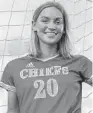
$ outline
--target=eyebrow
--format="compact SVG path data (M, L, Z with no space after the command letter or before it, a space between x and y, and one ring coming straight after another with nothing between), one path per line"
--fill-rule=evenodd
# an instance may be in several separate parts
M49 19L49 17L43 16L40 18L45 18ZM61 17L57 17L54 19L64 19Z
M58 19L63 20L63 18L59 17L55 18Z
M48 19L50 17L43 16L40 18L47 18Z

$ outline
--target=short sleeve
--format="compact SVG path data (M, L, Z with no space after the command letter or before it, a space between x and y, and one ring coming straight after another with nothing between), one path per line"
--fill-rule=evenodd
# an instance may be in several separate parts
M14 91L15 93L16 89L14 85L12 74L12 66L11 68L10 63L8 63L5 68L1 79L0 86L7 90L7 91L11 90L9 91Z
M92 61L85 57L84 56L81 62L82 67L80 66L81 67L81 74L82 74L83 80L85 82L89 84L92 84ZM90 83L89 83L90 82Z

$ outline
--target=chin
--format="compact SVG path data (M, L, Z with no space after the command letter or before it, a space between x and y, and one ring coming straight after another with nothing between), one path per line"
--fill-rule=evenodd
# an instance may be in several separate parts
M52 41L48 40L50 41L46 41L42 42L48 45L54 45L58 43L60 41Z
M57 38L53 39L51 38L50 40L50 37L45 43L50 44L54 45L52 44L56 44L61 40Z

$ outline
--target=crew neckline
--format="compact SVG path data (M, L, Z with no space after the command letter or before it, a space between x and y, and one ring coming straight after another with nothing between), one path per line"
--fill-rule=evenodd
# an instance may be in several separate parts
M42 58L31 57L34 58L41 61L45 62L55 58L59 56L59 54L57 54L51 57L47 58L44 59ZM28 55L29 57L31 56L29 55Z

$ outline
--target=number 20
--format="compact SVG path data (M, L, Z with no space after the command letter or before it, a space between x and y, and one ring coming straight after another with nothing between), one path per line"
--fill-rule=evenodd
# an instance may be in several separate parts
M34 98L34 99L41 98L46 98L46 92L47 90L47 94L52 97L56 96L58 92L58 84L56 80L54 79L50 79L47 81L47 85L46 90L44 89L45 83L43 80L36 80L34 83L34 87L39 89L37 91L37 92ZM52 89L52 83L53 85L53 92ZM39 85L40 83L40 87Z

